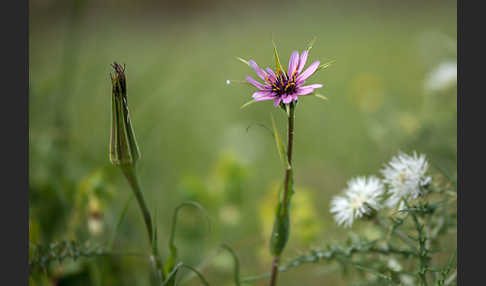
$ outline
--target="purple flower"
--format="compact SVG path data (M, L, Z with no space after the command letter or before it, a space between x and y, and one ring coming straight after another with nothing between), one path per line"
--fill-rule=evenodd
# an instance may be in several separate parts
M269 68L264 70L257 65L253 60L249 60L248 62L258 75L265 83L262 83L249 76L245 77L247 81L258 89L252 96L255 101L274 100L274 106L278 106L280 103L287 104L298 100L298 96L307 95L311 94L315 88L321 88L322 84L313 84L304 86L305 81L318 69L320 62L318 61L313 62L305 71L304 68L308 55L308 50L304 50L300 56L297 50L291 54L287 72L284 67L280 68L277 66L276 72Z

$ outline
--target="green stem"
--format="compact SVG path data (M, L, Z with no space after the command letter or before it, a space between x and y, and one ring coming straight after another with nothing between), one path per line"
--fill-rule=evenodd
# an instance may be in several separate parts
M424 225L420 223L420 222L416 214L412 211L410 212L418 234L419 250L418 248L419 264L418 274L423 286L427 286L428 284L427 278L428 264L429 257L428 256L428 250L426 246L427 237L424 234ZM406 206L409 210L410 206L406 200L404 200Z
M270 284L268 285L274 286L276 285L277 277L279 270L279 264L280 256L275 256L272 262L272 266L270 280Z
M287 212L288 212L290 200L289 199L291 194L292 188L288 185L293 182L292 163L293 140L294 132L295 104L293 102L289 104L288 121L287 146L287 167L285 171L284 190L282 201L282 205L283 215L288 215ZM270 283L268 284L271 286L277 285L277 279L279 268L280 254L275 256L272 263Z
M285 213L288 209L287 203L289 203L289 196L291 195L289 191L290 190L289 185L291 179L292 173L292 153L293 147L294 125L294 120L295 106L292 102L290 105L290 109L288 117L288 130L287 155L287 159L288 165L285 174L284 188L283 203L283 209Z
M392 229L392 235L393 233L395 234L406 244L410 247L415 250L416 248L414 242L404 233L397 229ZM380 218L377 215L374 222L385 229L386 232L390 227L389 226L389 225Z
M161 280L165 280L165 276L163 272L163 263L156 249L158 248L153 246L154 242L153 240L154 236L152 221L150 213L142 193L140 185L137 178L135 166L131 164L124 164L120 166L132 189L134 193L143 216L147 231L148 236L152 251L152 261L157 275Z
M147 231L150 244L152 246L153 234L153 230L151 218L150 213L146 204L136 175L136 171L134 167L130 164L128 165L121 165L121 168L131 187L137 200L139 206L143 216Z

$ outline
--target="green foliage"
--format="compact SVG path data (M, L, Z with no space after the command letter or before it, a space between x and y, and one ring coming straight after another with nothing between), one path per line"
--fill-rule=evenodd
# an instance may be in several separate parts
M274 134L275 143L281 160L283 164L285 169L288 167L288 163L287 158L285 145L283 143L281 137L278 132L273 115L271 118L272 122L273 136Z
M48 245L41 245L29 244L29 254L30 258L29 263L29 267L33 273L41 270L46 271L48 266L52 262L62 263L65 259L71 259L75 261L80 258L87 257L102 256L110 253L105 248L98 246L91 246L87 243L82 243L75 241L61 241L59 242L55 242Z
M104 255L50 262L46 272L31 273L31 285L143 285L150 285L150 269L143 222L135 206L125 207L130 191L118 171L110 166L106 157L110 122L110 86L106 76L113 57L126 62L129 71L130 115L135 118L138 138L145 155L138 169L149 207L157 206L159 218L153 227L158 230L160 245L168 245L172 209L183 200L196 200L206 207L215 225L211 236L205 236L197 216L179 216L177 238L179 260L197 267L213 285L233 285L234 268L206 263L207 248L217 247L223 239L229 241L240 258L242 274L257 273L269 265L259 246L266 249L269 230L264 231L256 212L270 191L266 186L282 175L271 148L275 142L256 131L249 133L244 130L251 122L267 122L271 103L254 104L242 114L236 107L251 97L251 89L246 85L222 85L228 77L242 78L250 72L231 60L235 54L255 56L261 66L273 66L274 59L267 60L269 50L254 48L268 42L270 30L275 32L284 66L290 51L314 35L320 39L319 45L312 46L311 61L315 56L324 63L333 58L340 62L328 73L316 73L314 80L325 85L321 92L332 104L314 104L306 96L299 101L295 155L297 190L307 186L316 210L312 215L325 225L306 245L300 245L294 224L282 266L301 248L343 240L348 231L334 226L328 208L330 197L340 189L351 174L372 172L395 150L417 149L427 153L450 178L456 178L456 99L454 87L435 93L424 92L423 84L430 71L442 61L456 58L456 53L442 39L450 40L454 48L456 26L449 20L455 15L455 3L419 7L411 6L395 17L370 17L346 4L335 6L341 13L322 4L294 6L281 3L280 9L261 9L261 14L231 14L231 21L224 25L218 20L229 16L225 5L209 16L170 16L140 22L130 14L121 18L120 10L103 11L105 16L95 21L88 21L88 14L68 18L70 26L57 25L59 18L44 17L38 5L32 10L30 39L29 138L29 240L31 244L49 246L50 242L63 240L90 241L111 251L138 252L134 255ZM428 238L425 245L430 251L432 267L427 273L430 285L437 281L447 286L454 284L455 262L450 253L455 247L455 201L451 199L431 210L430 206L452 189L441 189L430 194L429 206L421 206L419 201L411 204ZM308 285L376 285L387 285L378 277L348 263L332 262L291 270L278 285L294 285L296 280ZM363 222L352 229L366 237L368 232L376 232L400 251L412 252L405 240L411 240L417 247L417 233L409 211L382 215L387 227L376 226L373 222ZM381 255L391 255L377 252L376 265L360 262L361 251L352 261L390 277L408 275L388 271ZM96 235L88 228L92 201L98 201L103 232ZM393 254L407 272L416 273L415 255L404 256L400 253ZM232 142L244 143L252 153L236 149ZM390 14L387 7L369 13ZM335 270L334 265L347 269L346 276ZM383 250L387 244L380 239L375 246ZM344 251L347 243L330 243ZM169 251L165 246L160 253L167 258ZM298 25L288 25L289 14ZM436 32L426 32L432 23ZM340 254L337 259L347 262Z
M221 248L229 252L230 253L233 260L234 266L234 271L233 269L234 276L234 280L235 286L240 286L240 263L237 255L233 249L228 245L227 244L223 244L222 246L221 244Z
M177 218L180 210L184 207L191 206L197 208L205 217L207 221L209 232L211 228L211 225L209 216L206 211L199 203L192 201L188 201L182 203L174 209L174 213L172 219L172 226L170 234L169 243L169 252L170 254L164 266L164 273L168 278L169 273L173 271L176 265L175 264L176 260L178 259L177 248L175 244L175 235L177 224Z

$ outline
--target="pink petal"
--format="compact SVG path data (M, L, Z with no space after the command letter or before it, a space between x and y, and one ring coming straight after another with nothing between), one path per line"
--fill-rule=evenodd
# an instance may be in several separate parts
M317 61L313 63L312 63L303 73L298 76L297 81L302 82L304 81L314 73L317 69L320 63L321 62Z
M261 79L266 80L267 75L265 71L260 68L253 60L249 60L250 66L254 69L257 74Z
M282 100L284 104L287 104L291 102L292 100L292 96L290 95L285 94L283 95L282 96Z
M299 55L298 51L294 51L291 55L290 57L288 69L288 74L290 78L294 73L295 72L297 67L299 63Z
M262 91L257 91L253 93L252 97L255 98L259 97L272 95L272 92L264 90Z
M300 88L293 94L300 95L307 95L313 92L314 90L314 88Z
M266 69L265 69L268 74L269 79L273 82L276 81L276 76L274 72L274 71L267 67Z
M299 87L302 88L315 88L313 89L317 88L321 88L324 86L321 84L310 84L312 85L304 86Z
M299 63L297 68L297 72L300 73L303 69L306 63L306 62L308 55L308 50L306 50L302 52L299 59Z
M320 84L314 84L307 86L299 87L294 94L299 95L307 95L313 92L315 88L320 88L323 86Z
M255 97L255 101L262 101L271 100L277 98L274 96L265 96L256 98Z
M249 76L247 76L246 79L249 83L261 90L265 89L265 86L251 77Z
M274 102L274 106L276 107L280 104L281 100L281 97L277 97L279 98L275 98Z
M275 98L275 95L270 91L258 91L254 93L253 93L252 97L257 101L261 101L273 99Z
M297 101L298 100L298 96L294 93L293 95L292 93L292 99L293 101Z

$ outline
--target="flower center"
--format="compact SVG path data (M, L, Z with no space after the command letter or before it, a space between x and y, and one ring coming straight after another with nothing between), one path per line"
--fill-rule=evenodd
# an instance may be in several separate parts
M363 195L359 195L358 197L354 198L354 199L351 204L352 208L355 210L357 210L365 203L366 199Z
M273 92L274 92L278 95L276 96L281 96L284 94L292 94L295 92L296 86L296 76L295 72L290 78L286 73L280 71L277 75L276 81L271 83Z

